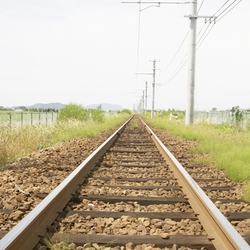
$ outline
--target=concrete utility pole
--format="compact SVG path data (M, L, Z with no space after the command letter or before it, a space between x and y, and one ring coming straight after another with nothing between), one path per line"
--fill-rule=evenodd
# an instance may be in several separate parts
M143 109L142 107L142 113L146 112L145 111L145 103L144 90L143 91L142 101L142 105Z
M154 107L155 91L155 73L156 67L155 69L156 64L156 60L154 58L153 63L153 79L152 88L153 86L152 91L152 105L151 114L151 118L154 118Z
M187 100L186 107L185 124L188 125L193 124L194 116L194 97L195 77L195 69L196 49L196 35L197 17L198 19L197 12L197 0L190 0L190 17L189 15L190 21L190 27L189 36L190 42L189 46L188 65L187 64L188 69L188 73L187 94Z

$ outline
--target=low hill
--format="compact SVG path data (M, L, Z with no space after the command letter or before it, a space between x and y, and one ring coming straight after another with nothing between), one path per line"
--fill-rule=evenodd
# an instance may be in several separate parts
M58 110L63 108L66 105L58 102L55 103L46 103L48 104L38 103L31 106L26 106L27 108L46 109L50 109L48 108L54 109L58 109Z

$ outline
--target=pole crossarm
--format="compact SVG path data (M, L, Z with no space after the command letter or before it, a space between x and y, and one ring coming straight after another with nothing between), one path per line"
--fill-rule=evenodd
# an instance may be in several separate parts
M217 16L206 16L192 15L184 15L184 17L188 17L190 19L194 19L203 18L205 19L205 23L207 23L209 21L211 24L212 22L216 23Z

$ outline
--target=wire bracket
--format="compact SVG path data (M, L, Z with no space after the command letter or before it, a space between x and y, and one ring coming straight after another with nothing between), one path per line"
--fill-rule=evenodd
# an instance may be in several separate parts
M194 19L203 18L205 19L205 23L210 22L208 23L212 23L212 21L215 25L217 17L218 16L205 16L191 15L184 15L184 17L188 17L190 19Z

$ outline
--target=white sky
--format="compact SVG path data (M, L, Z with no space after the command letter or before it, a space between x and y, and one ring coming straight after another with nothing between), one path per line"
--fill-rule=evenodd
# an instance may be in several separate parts
M71 102L84 105L106 103L118 104L126 108L137 106L145 88L145 81L148 81L148 98L147 107L151 109L152 97L152 75L136 75L137 70L141 73L152 73L153 59L157 60L155 103L155 109L185 109L186 103L187 70L186 65L173 80L168 82L173 75L188 51L188 37L180 48L180 46L189 28L189 19L183 16L189 14L189 4L163 4L159 7L150 7L140 12L140 32L138 32L139 9L139 4L126 4L116 0L0 0L0 106L31 105L37 103L59 102L67 104ZM250 108L250 14L250 0L229 0L228 4L240 2L235 8L215 24L197 51L196 64L195 110L209 110L215 107L219 109L229 109L238 104L241 108ZM211 16L228 0L198 0L198 9L203 1L199 15ZM204 25L204 18L199 18L197 25L197 33L205 31L208 24ZM142 9L151 5L141 4ZM140 37L138 51L138 33ZM172 63L168 66L174 56Z

